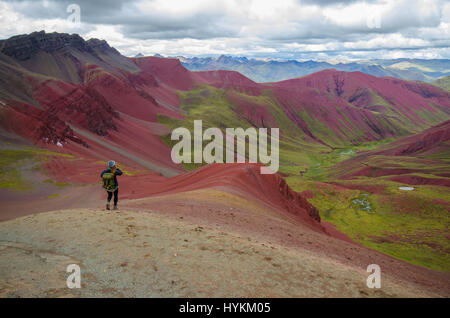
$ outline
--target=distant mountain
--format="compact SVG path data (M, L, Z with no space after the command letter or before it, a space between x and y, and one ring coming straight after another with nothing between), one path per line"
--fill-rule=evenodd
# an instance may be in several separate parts
M139 52L138 54L133 57L137 58L144 57L144 55L143 54Z
M409 60L405 59L393 60L382 60L332 63L325 61L304 61L288 60L284 61L249 59L245 57L235 57L223 55L217 58L209 57L201 58L197 57L189 58L180 57L182 64L190 70L195 71L224 70L232 70L237 71L257 82L273 82L290 79L311 74L326 69L334 69L348 72L359 71L373 76L382 77L388 76L410 80L431 81L446 75L450 75L450 60Z
M450 76L446 76L446 77L441 78L433 82L433 84L442 88L448 91L450 91Z
M425 81L432 81L442 77L450 75L450 59L413 59L401 58L403 59L379 60L372 60L368 63L374 63L399 74L402 78L411 79L408 78L409 74L422 74Z

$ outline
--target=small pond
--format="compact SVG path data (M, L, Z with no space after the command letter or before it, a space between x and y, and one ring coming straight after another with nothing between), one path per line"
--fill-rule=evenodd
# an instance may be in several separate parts
M408 187L402 186L397 189L405 191L410 191L414 190L414 187Z

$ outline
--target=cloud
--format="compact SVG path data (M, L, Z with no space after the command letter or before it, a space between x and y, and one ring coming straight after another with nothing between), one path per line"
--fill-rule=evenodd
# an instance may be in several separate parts
M365 57L378 54L404 51L406 55L423 54L427 50L440 57L449 57L442 48L450 47L450 4L443 0L355 0L351 1L329 0L286 0L282 1L262 0L224 0L220 1L198 0L131 0L45 0L41 1L19 0L0 0L0 15L4 26L0 32L1 38L39 30L78 33L86 38L95 37L105 39L127 56L140 52L146 54L161 53L167 55L193 55L238 54L242 55L302 58L314 54L333 57L337 55ZM77 3L81 9L81 26L75 26L67 21L67 5Z

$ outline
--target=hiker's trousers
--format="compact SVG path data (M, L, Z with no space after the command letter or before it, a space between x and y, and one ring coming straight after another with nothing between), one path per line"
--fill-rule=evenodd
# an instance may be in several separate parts
M113 193L114 193L114 205L117 205L118 201L118 189L119 191L118 187L114 192L111 192L107 191L108 196L107 198L108 204L111 201Z

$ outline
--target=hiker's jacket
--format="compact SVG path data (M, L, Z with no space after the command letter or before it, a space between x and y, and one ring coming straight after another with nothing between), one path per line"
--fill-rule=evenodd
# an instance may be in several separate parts
M117 167L114 175L114 179L116 187L117 188L119 186L118 181L116 176L119 176L123 174L121 170L118 168ZM111 171L111 169L109 168L105 170L101 173L100 177L102 178L104 173L110 173Z

